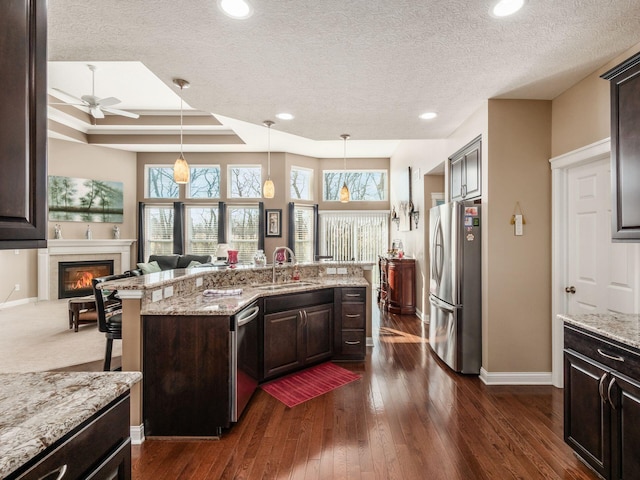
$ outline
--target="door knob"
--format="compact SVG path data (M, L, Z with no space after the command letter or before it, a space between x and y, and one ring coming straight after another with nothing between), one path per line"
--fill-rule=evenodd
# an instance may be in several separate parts
M576 290L574 286L569 286L571 287L565 287L565 292L568 293L575 294L576 292Z

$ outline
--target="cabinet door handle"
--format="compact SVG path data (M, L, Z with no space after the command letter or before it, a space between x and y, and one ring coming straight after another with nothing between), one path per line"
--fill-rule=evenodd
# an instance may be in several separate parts
M358 345L362 342L358 341L345 341L344 343L348 345Z
M603 402L606 403L607 401L604 391L604 383L608 374L604 373L600 379L598 388L599 394Z
M37 480L62 480L66 473L67 469L67 465L65 464L55 469L41 477Z
M612 378L607 389L607 394L608 400L613 410L617 409L616 408L615 404L611 396L611 392L614 385L616 381L615 377L612 377Z
M358 314L346 314L346 317L349 318L358 318L362 315Z
M609 354L602 350L603 349L598 348L597 351L600 355L606 358L616 361L623 362L625 361L623 357L616 355Z
M360 297L360 294L345 294L346 297Z

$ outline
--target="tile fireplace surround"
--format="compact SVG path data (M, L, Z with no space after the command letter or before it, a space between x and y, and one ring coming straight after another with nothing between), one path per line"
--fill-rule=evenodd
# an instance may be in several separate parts
M114 273L121 273L131 267L131 247L136 240L131 239L109 240L111 239L97 240L73 239L49 240L47 248L38 250L38 300L53 300L58 299L58 262L64 262L94 260L114 260Z

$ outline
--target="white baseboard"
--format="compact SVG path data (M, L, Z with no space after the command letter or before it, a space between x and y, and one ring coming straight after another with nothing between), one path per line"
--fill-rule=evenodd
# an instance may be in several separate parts
M372 347L374 346L373 339L372 337L366 337L366 346L368 347Z
M481 368L480 375L480 379L487 385L552 385L552 372L488 372L483 368Z
M142 424L138 426L130 426L130 436L132 445L139 445L143 443L145 439L144 432L144 425Z
M0 306L0 310L6 308L17 307L15 306L24 305L30 303L34 303L38 301L37 297L29 297L31 298L26 298L9 302L1 303Z

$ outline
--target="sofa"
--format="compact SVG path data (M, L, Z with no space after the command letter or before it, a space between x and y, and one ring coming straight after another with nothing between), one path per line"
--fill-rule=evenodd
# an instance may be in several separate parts
M212 259L211 255L196 255L189 254L185 255L151 255L146 263L137 263L138 268L130 271L130 275L142 275L144 274L180 268L187 268L205 264L210 264Z

